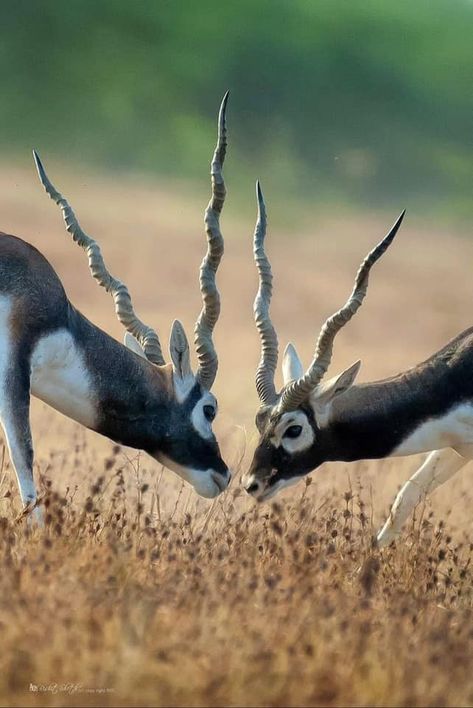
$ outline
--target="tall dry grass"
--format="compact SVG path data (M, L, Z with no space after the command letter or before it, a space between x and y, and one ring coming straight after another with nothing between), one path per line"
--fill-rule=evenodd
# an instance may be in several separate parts
M310 479L292 499L238 512L235 502L236 489L201 512L189 511L187 493L179 488L168 513L161 512L159 499L170 491L143 475L119 453L105 461L105 469L79 504L72 489L61 495L45 481L46 532L30 531L24 521L13 523L8 513L1 519L0 685L3 705L410 705L467 705L472 703L471 658L473 649L471 544L453 539L444 521L436 521L431 511L419 514L398 546L381 554L372 550L372 510L366 491L357 487L319 499L310 493ZM134 489L127 489L126 477L134 479Z
M4 454L0 475L0 701L2 705L467 705L473 703L472 660L471 494L468 468L417 511L397 546L381 553L372 549L371 538L400 482L415 470L417 459L325 466L270 505L256 507L242 494L237 481L254 445L253 417L257 404L252 379L259 348L250 313L257 279L251 260L251 221L236 214L230 204L224 220L227 251L219 278L224 307L216 338L222 363L216 387L220 405L218 429L226 457L237 473L228 493L211 503L199 499L168 472L134 451L119 448L35 402L32 415L36 454L36 474L46 512L45 532L29 528L20 508L8 456ZM71 200L85 228L100 240L110 268L129 283L140 314L157 326L163 337L174 316L182 318L189 329L200 306L195 274L202 254L202 203L185 184L172 189L131 178L115 180L73 174L57 167L50 174ZM424 357L471 322L473 245L463 236L413 220L407 220L395 246L373 274L369 296L362 311L337 341L334 369L362 356L364 379L387 375ZM292 337L308 359L318 324L347 294L359 259L388 227L380 217L357 219L321 217L309 211L294 231L274 226L268 245L277 277L273 313L283 340ZM58 270L74 302L97 323L121 337L108 296L91 283L84 257L63 232L60 216L42 194L32 170L0 170L2 227L38 245Z

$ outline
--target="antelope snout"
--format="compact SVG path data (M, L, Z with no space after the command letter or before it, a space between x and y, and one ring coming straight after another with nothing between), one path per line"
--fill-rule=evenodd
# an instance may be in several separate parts
M252 496L258 498L264 490L264 486L262 482L256 478L255 474L248 474L243 477L242 481L242 485L246 492Z
M230 471L228 468L224 471L218 471L212 470L210 474L213 480L219 489L220 493L226 490L229 485L232 476Z

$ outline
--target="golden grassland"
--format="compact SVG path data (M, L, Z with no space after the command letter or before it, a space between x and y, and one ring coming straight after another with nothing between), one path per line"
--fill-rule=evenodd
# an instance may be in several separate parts
M121 449L34 401L32 414L37 479L44 495L46 530L31 529L19 515L20 507L8 456L4 452L0 475L0 705L472 705L473 697L472 553L470 472L467 467L420 508L397 544L381 553L372 549L371 539L399 485L415 470L418 459L327 465L273 503L257 507L242 493L238 482L255 442L253 418L258 404L252 380L259 349L251 312L256 282L251 256L252 219L238 214L230 201L223 220L227 251L219 276L224 308L216 336L221 365L215 389L221 406L216 428L235 477L229 492L211 503L200 499L169 472L135 451ZM205 189L197 197L191 184L167 186L134 177L108 178L70 171L48 165L51 176L70 199L86 230L99 239L111 271L130 285L139 314L158 328L164 340L173 317L182 319L189 333L200 305L196 275L204 247L201 226ZM425 357L473 321L473 244L464 234L408 217L397 241L373 274L364 308L337 341L333 371L363 358L362 379L384 377ZM384 233L395 217L326 215L307 209L293 228L272 223L268 246L275 273L274 317L283 345L290 336L308 361L319 323L347 296L360 258ZM84 256L69 240L56 209L42 193L32 169L0 169L1 227L36 244L56 267L73 302L94 321L121 338L109 297L91 281Z

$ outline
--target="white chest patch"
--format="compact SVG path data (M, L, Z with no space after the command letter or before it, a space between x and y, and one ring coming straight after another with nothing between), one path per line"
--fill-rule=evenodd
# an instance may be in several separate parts
M473 404L461 404L450 411L444 416L431 419L423 423L400 444L393 452L391 456L401 456L445 448L465 444L473 444Z
M209 392L204 392L202 397L196 404L192 412L191 417L192 424L196 432L204 439L211 439L214 437L211 422L206 417L204 413L204 406L211 406L214 410L216 416L217 408L217 403L215 397Z
M90 377L87 371L83 355L76 345L72 336L67 330L59 330L40 339L32 353L31 364L31 388L32 394L57 410L87 427L93 428L96 420L96 407Z

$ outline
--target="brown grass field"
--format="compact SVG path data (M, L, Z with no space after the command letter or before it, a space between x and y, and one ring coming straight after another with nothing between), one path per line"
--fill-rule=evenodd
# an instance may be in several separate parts
M224 306L216 335L221 364L215 389L221 407L216 427L228 462L237 471L229 492L211 503L201 500L170 473L135 451L119 449L35 400L32 413L37 479L43 491L48 520L46 531L30 530L24 521L14 521L21 509L8 457L0 452L0 704L4 706L323 705L431 706L473 704L473 593L470 470L463 471L426 502L395 547L380 553L371 549L371 538L401 483L414 471L419 460L410 458L367 463L327 465L270 504L257 508L241 491L238 481L255 443L253 420L258 404L252 378L260 350L251 315L256 279L251 253L252 217L231 207L231 179L228 206L222 220L227 250L218 278ZM204 250L202 219L207 189L183 183L169 186L136 176L107 177L47 164L52 179L69 198L86 230L99 239L111 271L128 283L141 317L155 325L165 341L173 318L181 318L189 333L200 306L196 272ZM370 292L362 310L336 341L333 371L363 358L362 379L383 377L417 363L473 321L473 240L459 230L408 217L394 245L372 274ZM321 320L344 301L361 257L384 233L397 214L364 216L328 215L307 207L293 229L272 224L268 246L276 279L273 313L283 347L290 337L308 361ZM44 196L32 167L0 169L0 227L37 245L57 269L73 302L100 326L122 338L109 297L90 280L85 257L66 235L58 209ZM271 218L271 196L266 195Z

